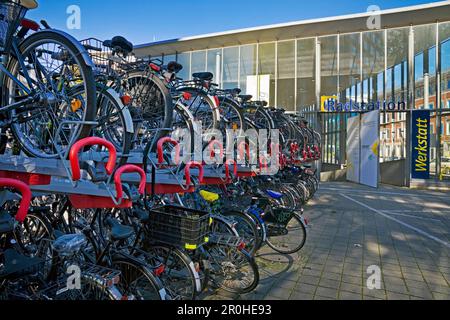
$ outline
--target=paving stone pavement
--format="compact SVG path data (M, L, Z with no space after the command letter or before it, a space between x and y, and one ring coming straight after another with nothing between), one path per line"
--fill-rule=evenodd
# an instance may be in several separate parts
M372 189L348 183L324 183L317 195L305 208L305 215L310 221L307 243L300 253L286 257L274 254L264 248L257 258L260 269L261 283L254 292L232 299L279 300L404 300L427 299L446 300L450 299L450 232L450 197L444 193L429 191L416 191L388 186ZM380 273L380 289L369 289L367 282L372 280L371 275L378 269ZM217 293L216 298L231 298Z

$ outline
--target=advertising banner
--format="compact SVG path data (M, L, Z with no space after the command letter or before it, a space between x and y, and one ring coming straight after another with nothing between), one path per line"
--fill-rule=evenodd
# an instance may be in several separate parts
M366 113L361 116L361 128L360 132L361 142L361 162L360 183L377 189L379 180L379 138L380 116L379 111L374 111L372 112Z
M360 115L347 119L347 180L352 182L359 183L360 181Z
M412 150L412 157L411 155L412 163L411 167L412 169L412 179L430 179L430 129L431 125L430 120L430 110L416 110L412 112L412 136L411 140Z

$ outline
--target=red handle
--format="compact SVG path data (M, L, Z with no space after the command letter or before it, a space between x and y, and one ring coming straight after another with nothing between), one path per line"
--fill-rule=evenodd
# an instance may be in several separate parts
M316 160L320 160L321 156L321 152L319 147L316 145L315 147L314 145L315 154L315 158Z
M199 170L199 182L202 183L203 183L204 177L204 168L202 164L198 162L192 161L186 165L185 169L186 185L189 187L191 184L191 179L190 172L191 168L198 168Z
M180 159L180 148L179 143L175 140L169 137L164 137L159 140L157 145L158 159L158 163L161 164L164 162L164 157L163 148L164 144L168 143L172 144L175 148L176 152L176 156L175 163L179 165Z
M124 198L123 197L123 190L121 178L123 174L127 173L131 173L135 172L140 174L141 178L141 181L139 185L139 189L138 190L141 195L144 194L146 185L146 175L143 169L134 165L124 165L117 170L114 176L115 186L116 188L117 198L119 201Z
M266 158L265 157L261 157L259 161L260 169L262 173L264 169L266 173L268 170L268 162Z
M243 141L243 142L240 143L238 148L240 159L241 160L245 160L245 152L247 155L249 161L250 159L250 148L249 144Z
M20 204L19 209L15 217L18 222L23 223L27 215L30 206L32 195L29 186L22 182L14 179L0 178L0 187L4 187L13 188L21 193L22 197Z
M308 156L309 159L313 159L313 154L311 149L309 145L307 148Z
M213 140L209 143L210 157L211 159L215 158L215 146L218 146L220 150L220 158L222 159L224 156L224 148L222 143L221 143L217 140Z
M78 157L80 150L88 146L100 145L108 149L109 153L109 159L106 165L106 171L109 176L113 173L116 163L117 155L116 150L113 144L103 139L95 137L89 137L91 138L86 138L79 141L73 145L70 151L69 158L72 170L72 177L73 181L77 181L81 179L81 174L79 161L79 157Z
M225 166L225 170L226 178L229 180L231 178L230 175L230 171L229 166L231 162L234 166L233 173L234 176L237 176L238 171L237 162L235 160L231 159L230 159L226 161Z

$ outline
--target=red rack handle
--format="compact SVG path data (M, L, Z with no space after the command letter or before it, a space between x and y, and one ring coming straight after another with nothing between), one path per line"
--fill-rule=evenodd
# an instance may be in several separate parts
M265 157L261 157L259 161L259 162L261 173L266 172L268 172L268 162L266 158Z
M204 179L204 168L202 164L198 162L192 161L190 162L188 162L185 168L185 174L186 184L188 188L191 184L191 179L190 170L193 168L198 168L199 170L199 182L202 183L203 183Z
M163 148L164 144L168 143L173 145L175 148L176 152L176 156L175 163L179 165L180 159L180 154L181 152L179 143L175 140L169 137L164 137L159 140L157 146L158 159L158 163L161 164L164 162L164 155Z
M317 146L314 146L315 154L315 158L316 160L320 160L321 158L321 152L319 146L315 145Z
M30 206L32 195L31 191L29 186L22 182L14 179L0 178L0 187L12 188L20 192L22 196L21 203L20 201L19 209L15 217L18 222L23 223L27 215Z
M89 137L79 141L73 145L70 151L69 158L71 166L72 172L72 177L73 181L79 181L81 178L81 174L79 160L79 154L80 150L88 146L100 145L108 149L109 153L109 159L106 165L105 164L107 174L110 175L112 174L115 168L117 156L116 150L113 144L103 139L96 137Z
M134 165L124 165L117 170L114 176L115 188L116 186L117 200L120 200L119 201L123 199L123 190L121 178L123 174L128 173L139 173L141 177L141 179L138 190L141 195L144 194L146 185L146 175L143 169Z
M238 148L240 159L241 160L245 160L245 154L247 155L249 162L251 158L250 155L250 148L249 144L243 141L239 144Z
M227 180L229 180L231 178L230 173L230 169L229 167L230 163L234 165L233 174L235 176L237 176L238 171L237 162L233 159L228 159L225 164L225 172Z
M222 159L224 156L224 147L222 143L221 143L217 140L213 140L209 143L210 157L211 159L215 158L215 146L218 146L220 150L220 158Z

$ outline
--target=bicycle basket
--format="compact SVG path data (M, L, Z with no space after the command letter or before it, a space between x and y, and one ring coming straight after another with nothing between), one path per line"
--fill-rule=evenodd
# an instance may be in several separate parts
M266 215L264 219L266 223L269 223L278 225L282 225L286 226L291 220L295 214L295 212L286 208L274 208L273 210Z
M148 224L149 235L152 240L178 247L182 247L188 250L194 250L209 241L210 227L212 223L212 219L209 213L177 206L163 206L152 210L150 220Z
M19 4L18 1L6 0L0 0L0 52L4 53L8 53L11 47L12 39L13 36L19 26L21 21L24 17L27 11L27 9Z

